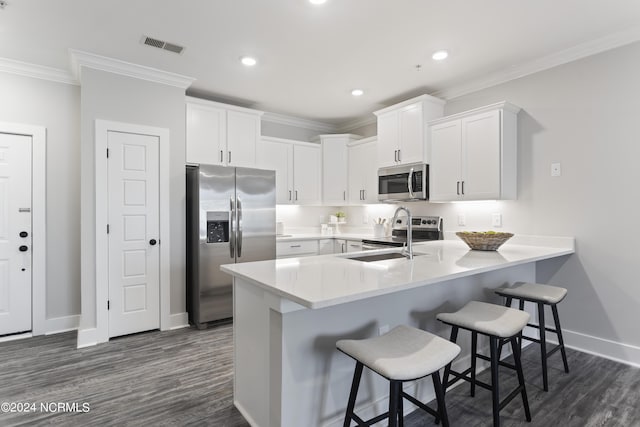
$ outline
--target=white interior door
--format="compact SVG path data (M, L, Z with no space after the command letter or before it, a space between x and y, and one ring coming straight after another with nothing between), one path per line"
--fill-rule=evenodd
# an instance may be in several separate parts
M28 136L5 134L0 133L0 335L30 331L32 327L32 279L31 260L32 256L31 233L31 202L32 198L31 163L32 138Z
M107 139L109 153L108 164L108 214L109 232L108 236L109 256L109 337L117 336L160 328L159 239L159 138L155 136L109 131Z

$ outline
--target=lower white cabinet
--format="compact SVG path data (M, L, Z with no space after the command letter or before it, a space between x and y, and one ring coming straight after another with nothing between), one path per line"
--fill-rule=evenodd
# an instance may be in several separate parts
M284 258L317 255L318 253L318 240L299 240L301 241L296 241L276 242L276 258Z
M334 252L334 243L333 239L320 239L322 240L318 240L318 255L333 254Z
M335 239L334 244L334 253L338 253L357 252L362 251L362 241L358 240Z

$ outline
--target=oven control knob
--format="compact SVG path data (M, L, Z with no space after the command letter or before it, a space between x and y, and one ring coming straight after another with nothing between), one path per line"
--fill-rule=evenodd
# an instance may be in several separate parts
M402 220L398 219L397 221L396 219L396 224L401 224L402 222Z
M422 219L422 224L429 224L430 222L431 221L423 220Z

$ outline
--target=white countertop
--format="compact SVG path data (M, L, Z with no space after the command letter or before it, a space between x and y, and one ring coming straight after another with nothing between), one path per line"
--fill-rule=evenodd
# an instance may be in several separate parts
M414 252L422 254L410 260L404 258L373 262L364 262L348 259L357 256L394 252L399 249L387 249L344 254L339 254L222 265L222 271L247 280L265 290L311 309L322 308L413 288L517 265L571 254L575 251L573 238L545 238L527 241L534 244L512 244L508 242L497 251L471 251L462 241L446 240L418 243L414 245ZM342 235L331 237L346 238Z
M348 233L332 234L310 233L298 233L296 234L292 234L276 235L276 241L279 242L298 241L305 240L334 239L352 240L373 239L373 233Z

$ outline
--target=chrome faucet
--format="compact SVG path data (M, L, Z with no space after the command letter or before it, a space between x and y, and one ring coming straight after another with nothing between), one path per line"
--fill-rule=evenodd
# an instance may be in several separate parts
M407 243L405 249L404 247L401 253L411 260L413 259L412 238L412 216L408 208L404 207L405 206L401 206L396 209L392 221L392 226L396 224L397 217L400 211L405 211L407 215ZM404 252L406 247L406 253Z

